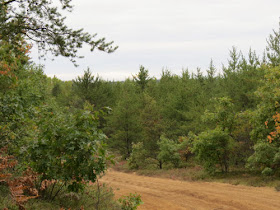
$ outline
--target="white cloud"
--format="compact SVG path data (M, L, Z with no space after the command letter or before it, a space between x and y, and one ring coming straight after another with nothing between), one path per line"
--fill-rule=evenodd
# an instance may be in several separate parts
M76 5L73 13L68 15L67 23L76 28L83 28L92 33L98 33L99 37L105 36L108 40L114 40L120 47L116 52L110 55L99 52L90 54L84 48L80 54L85 55L85 59L79 61L80 67L76 69L67 59L57 58L55 62L43 62L46 66L46 73L50 75L56 74L60 78L65 80L72 79L83 72L88 66L95 72L106 79L122 80L138 71L140 64L148 67L151 75L160 75L162 67L169 67L175 73L180 73L183 66L193 69L197 66L207 68L209 62L212 57L217 66L227 61L228 50L234 45L246 53L251 45L260 55L266 44L266 38L273 29L278 27L280 0L234 0L230 1L220 0L213 0L209 1L203 0L144 0L140 1L132 0L104 0L100 1L94 0L74 0L72 4Z

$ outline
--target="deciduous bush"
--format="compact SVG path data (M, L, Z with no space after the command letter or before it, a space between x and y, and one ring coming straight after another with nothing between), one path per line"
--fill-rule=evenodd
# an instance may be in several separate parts
M132 145L132 152L129 159L128 160L129 168L132 169L136 169L145 168L147 163L146 159L147 157L147 152L144 148L143 142L139 142L137 143Z
M180 150L180 145L179 143L172 140L168 139L163 136L162 136L160 140L161 141L158 141L159 148L159 152L157 156L158 159L163 163L170 163L174 165L174 167L179 167L180 159L179 148Z
M39 129L38 138L31 142L27 151L27 158L29 161L28 165L36 172L41 174L41 180L56 180L61 182L67 184L70 191L78 191L82 189L84 185L84 182L90 181L95 182L97 176L106 170L106 154L104 141L106 137L98 128L98 112L92 112L92 107L88 106L84 110L80 110L73 114L64 114L62 111L54 110L51 107L45 106L40 111L37 116Z
M276 155L278 151L276 147L273 145L266 142L260 142L254 146L254 151L255 151L253 155L249 157L247 165L248 168L255 169L260 169L263 171L269 168L271 169L273 167L274 163L274 158ZM263 173L267 174L266 172Z
M232 148L234 147L234 142L232 138L228 135L228 133L218 128L217 128L213 130L210 130L200 133L197 137L193 142L193 151L196 155L197 159L201 162L202 162L205 168L208 172L212 173L216 171L216 165L219 165L221 169L223 172L227 172L229 168L229 166L231 155Z
M131 194L127 196L123 196L123 197L119 199L119 201L121 204L121 206L122 210L136 210L138 206L139 206L144 203L142 202L141 197L141 196L137 194L135 194L129 193Z

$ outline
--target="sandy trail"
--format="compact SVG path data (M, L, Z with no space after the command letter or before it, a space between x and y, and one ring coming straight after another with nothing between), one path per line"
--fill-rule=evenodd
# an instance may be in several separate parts
M141 176L134 174L129 174L110 170L100 181L107 184L113 188L117 198L118 197L132 193L140 193L144 204L139 207L139 209L147 209L151 210L158 209L162 210L179 209L241 209L251 209L264 210L275 209L280 210L280 192L276 192L273 188L240 186L236 186L228 184L219 183L197 182L191 182L167 179Z

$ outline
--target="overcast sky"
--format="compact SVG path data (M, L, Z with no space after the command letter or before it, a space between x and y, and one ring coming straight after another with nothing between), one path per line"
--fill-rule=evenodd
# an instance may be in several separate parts
M106 80L123 80L137 73L141 64L149 70L150 76L160 77L163 68L180 75L183 69L188 68L191 72L195 72L198 66L205 72L212 57L216 67L220 68L222 63L227 64L229 51L234 45L246 55L250 47L261 55L266 45L266 39L273 29L277 29L280 13L280 0L140 0L98 0L73 0L74 11L67 15L67 23L74 28L82 28L91 33L98 33L98 37L105 37L109 41L114 41L119 48L115 53L109 54L97 51L90 53L88 48L84 48L79 52L86 58L78 60L79 67L75 68L69 60L61 57L56 57L55 61L51 61L51 56L45 61L38 61L35 51L32 54L35 62L45 65L45 72L49 77L54 75L63 80L71 80L82 74L87 67Z

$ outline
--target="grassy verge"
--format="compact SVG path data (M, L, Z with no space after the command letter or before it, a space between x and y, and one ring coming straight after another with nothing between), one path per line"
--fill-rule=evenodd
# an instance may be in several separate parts
M280 191L280 177L274 176L268 176L260 175L260 172L254 172L243 169L237 169L239 168L234 169L227 173L215 173L214 175L210 175L205 172L202 167L198 166L189 166L185 168L171 169L149 169L133 170L129 170L128 166L126 161L121 161L112 168L115 170L125 172L127 173L134 172L139 175L154 177L166 178L170 179L188 181L199 181L216 182L227 183L235 185L242 185L258 187L275 187L276 190Z

